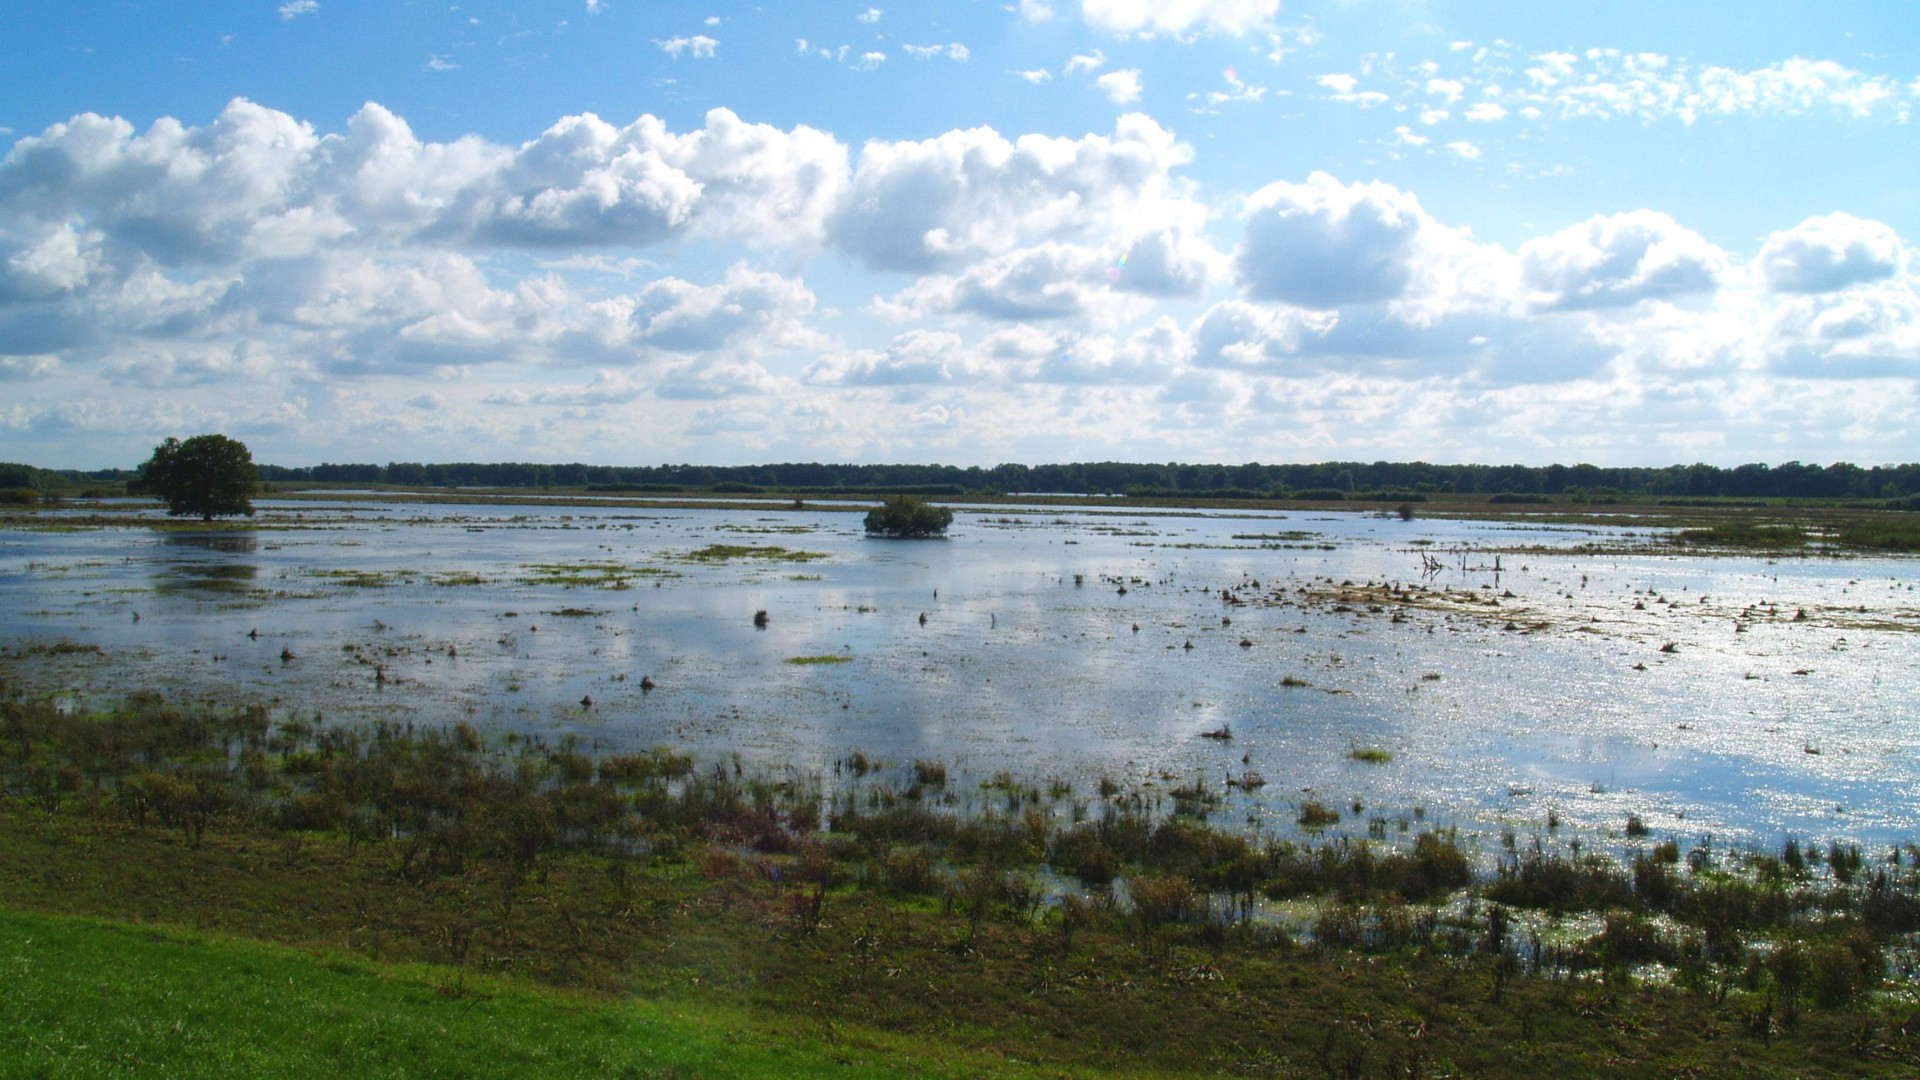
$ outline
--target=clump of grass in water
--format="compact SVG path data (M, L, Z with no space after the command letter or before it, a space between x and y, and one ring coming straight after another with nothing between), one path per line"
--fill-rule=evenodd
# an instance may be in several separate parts
M1301 827L1311 830L1324 829L1338 823L1340 819L1340 813L1313 799L1301 804L1296 820Z
M818 655L798 656L787 658L784 663L794 665L820 665L835 664L851 662L854 657L844 654L822 654Z
M1391 752L1383 748L1368 746L1357 746L1350 750L1350 758L1355 761L1371 764L1385 764L1392 761L1393 757Z
M721 562L739 559L757 559L767 561L802 562L821 560L829 558L826 553L795 550L776 545L745 545L711 544L703 548L687 553L681 557L689 561L706 562Z
M1710 546L1774 549L1802 548L1808 541L1807 534L1796 525L1762 525L1744 521L1714 523L1707 527L1681 530L1676 538L1680 543Z

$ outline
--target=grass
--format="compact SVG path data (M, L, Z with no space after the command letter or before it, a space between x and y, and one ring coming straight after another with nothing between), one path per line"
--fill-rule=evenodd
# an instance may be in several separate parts
M783 662L793 665L828 665L852 662L853 657L845 654L821 654L797 656L788 658Z
M1391 752L1383 748L1367 746L1351 748L1349 756L1352 760L1370 764L1385 764L1394 760Z
M1841 546L1857 549L1902 552L1920 552L1920 521L1902 518L1875 518L1849 522L1838 529L1835 538Z
M688 561L703 562L722 562L745 559L785 562L809 562L830 558L826 553L790 549L776 545L751 545L711 544L680 556Z
M66 718L44 703L0 697L0 896L27 921L0 922L0 1038L38 1038L26 1075L100 1072L141 1063L159 1075L311 1074L310 1049L355 1042L325 1060L336 1072L774 1075L945 1062L968 1074L1128 1068L1162 1076L1237 1071L1285 1075L1598 1075L1609 1061L1646 1076L1739 1071L1758 1076L1909 1076L1920 1059L1920 1016L1909 997L1880 997L1881 971L1920 927L1920 873L1909 862L1791 844L1778 856L1663 851L1623 867L1601 858L1515 853L1486 881L1451 832L1422 832L1407 846L1343 837L1277 841L1206 823L1210 778L1167 792L1100 784L1101 807L1069 823L1020 777L995 775L990 798L931 760L834 783L793 770L744 771L668 752L596 758L568 739L490 742L468 725L329 727L266 709L180 708L143 694L104 714ZM142 958L177 934L162 923L205 931L189 945L217 952L231 933L285 945L201 976L192 957ZM84 952L40 955L53 914L151 923ZM1567 932L1544 946L1508 924L1507 908L1604 914L1606 929ZM1310 944L1251 911L1258 898L1318 898ZM445 1018L444 1000L521 1040L506 1048ZM1650 961L1674 969L1673 986L1641 984L1629 969ZM1308 800L1300 821L1338 822L1338 811ZM1405 1015L1419 1023L1359 1024L1354 1018ZM577 1016L549 1020L553 1000Z
M517 579L518 583L526 585L552 585L570 588L583 587L621 591L631 587L631 578L667 578L680 576L676 571L650 566L637 566L614 562L579 562L575 563L538 563L528 565Z
M1682 543L1693 545L1779 550L1805 547L1809 540L1808 534L1798 526L1789 524L1767 525L1745 520L1716 522L1707 526L1680 530L1676 537Z
M432 965L385 965L333 951L309 952L222 936L84 918L0 912L0 955L7 956L7 978L0 981L0 1043L7 1046L9 1076L119 1073L207 1077L606 1076L664 1077L693 1076L785 1077L807 1075L963 1077L981 1074L1039 1075L998 1058L983 1058L940 1043L830 1027L804 1030L718 1003L681 998L616 1000L527 986Z

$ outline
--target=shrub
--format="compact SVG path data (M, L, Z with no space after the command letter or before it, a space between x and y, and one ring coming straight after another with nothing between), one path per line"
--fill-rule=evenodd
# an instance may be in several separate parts
M953 511L949 508L937 506L915 496L901 495L888 497L881 506L869 511L865 519L865 528L868 534L899 538L925 538L943 535L953 519Z
M1201 913L1202 899L1190 881L1180 875L1144 875L1128 880L1128 892L1136 915L1145 926L1154 927L1176 922L1190 921Z

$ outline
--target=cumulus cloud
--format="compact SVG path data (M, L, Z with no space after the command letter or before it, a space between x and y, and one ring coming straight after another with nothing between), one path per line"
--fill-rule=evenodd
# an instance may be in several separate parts
M971 53L967 46L958 42L945 45L902 45L903 50L918 61L925 61L943 56L956 61L964 62L970 58Z
M742 347L753 352L803 348L820 344L824 340L806 326L804 319L814 309L815 295L801 282L736 264L719 284L702 287L673 277L654 282L630 298L631 309L627 319L635 344L681 353L701 353Z
M1899 271L1905 259L1905 247L1893 230L1882 222L1839 213L1809 218L1792 228L1770 234L1757 258L1760 271L1769 288L1781 293L1818 293L1835 291L1856 284L1889 278Z
M1643 210L1595 218L1522 245L1518 251L1523 281L1536 307L1555 310L1608 308L1712 290L1728 265L1724 252L1664 213Z
M419 241L535 248L654 243L697 230L781 245L817 238L848 179L847 151L832 137L802 126L789 131L744 122L724 108L709 112L704 128L678 135L650 116L619 129L590 114L562 119L536 139L512 149L469 137L450 143L424 143L396 116L372 103L352 117L344 134L323 136L285 114L236 99L213 123L194 129L165 118L138 136L124 120L85 115L18 142L0 163L0 215L102 234L114 259L148 258L163 265L228 264L249 256L289 257L333 244Z
M1358 90L1358 80L1356 76L1346 73L1331 73L1316 77L1316 84L1329 92L1329 100L1370 108L1386 104L1390 99L1386 93L1371 90L1365 91Z
M957 334L943 331L913 330L898 336L885 350L865 350L827 355L806 368L805 379L812 384L887 387L962 384L976 381L991 374L990 366L968 348Z
M1189 160L1192 151L1149 117L1132 113L1118 118L1113 135L1089 135L1076 139L1027 135L1011 141L990 128L957 130L920 142L870 142L863 148L849 194L830 228L835 243L869 268L924 272L956 267L1036 241L1070 241L1179 225L1196 227L1205 213L1171 172Z
M898 319L920 318L932 314L967 314L989 319L1015 321L1062 319L1084 315L1100 287L1102 263L1098 252L1065 244L1045 244L985 260L954 276L928 276L875 307L881 314Z
M1092 27L1121 34L1169 34L1177 37L1200 31L1239 35L1267 28L1280 7L1280 0L1082 0L1081 9L1084 20Z
M1066 75L1091 72L1105 65L1106 58L1102 50L1096 50L1090 54L1077 54L1070 58L1062 72Z
M717 48L720 43L715 39L705 35L694 35L690 36L677 36L662 40L656 40L654 44L676 60L685 52L695 59L715 57Z
M1314 172L1304 184L1278 182L1262 188L1247 200L1245 234L1235 257L1235 271L1245 293L1253 299L1282 301L1310 308L1328 308L1351 303L1391 300L1402 295L1410 279L1415 237L1428 219L1412 196L1383 183L1345 185L1326 173Z
M1138 101L1142 95L1143 88L1139 70L1130 68L1117 70L1100 76L1096 81L1097 86L1114 104L1126 104Z

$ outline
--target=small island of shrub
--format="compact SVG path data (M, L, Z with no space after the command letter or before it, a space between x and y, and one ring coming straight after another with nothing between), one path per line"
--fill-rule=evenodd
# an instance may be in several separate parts
M915 496L900 495L887 498L884 503L866 514L865 529L868 534L900 538L925 538L942 536L953 519L953 511L949 508L935 505Z

